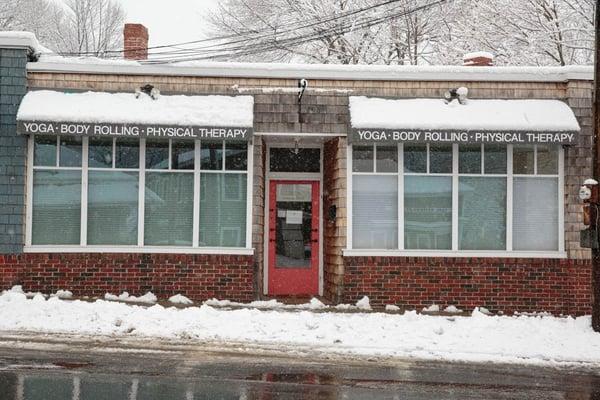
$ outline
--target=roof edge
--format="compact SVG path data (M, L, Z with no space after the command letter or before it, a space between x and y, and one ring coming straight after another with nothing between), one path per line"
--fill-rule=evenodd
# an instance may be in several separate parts
M323 64L237 63L213 62L191 63L179 65L151 65L132 62L109 62L88 63L70 59L66 62L41 62L28 63L27 68L29 72L88 74L109 74L132 75L215 77L284 79L347 80L403 81L467 81L544 82L565 82L573 80L593 81L593 66L535 67L495 67L443 66L394 66L372 65L339 65Z

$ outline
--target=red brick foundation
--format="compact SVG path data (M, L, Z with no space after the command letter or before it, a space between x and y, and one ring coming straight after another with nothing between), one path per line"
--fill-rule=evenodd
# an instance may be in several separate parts
M13 285L22 285L25 291L48 293L61 289L69 289L77 296L102 296L107 292L118 294L126 290L133 295L139 295L151 291L161 299L180 293L194 300L204 300L213 297L247 302L254 299L254 273L253 256L210 255L154 254L73 254L68 253L42 254L30 254L0 255L0 289L9 288Z
M546 311L555 314L583 315L591 313L591 260L543 259L438 258L390 257L345 257L344 302L353 303L364 295L369 296L372 305L378 307L391 304L413 309L420 309L435 303L443 307L453 304L462 309L469 310L481 305L495 312L501 311L505 313Z

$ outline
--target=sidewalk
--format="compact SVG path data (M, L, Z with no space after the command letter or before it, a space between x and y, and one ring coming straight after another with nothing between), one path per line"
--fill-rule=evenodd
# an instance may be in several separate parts
M293 308L269 302L275 308L263 310L234 303L209 301L199 306L177 307L159 305L143 306L103 300L90 301L68 300L37 295L30 299L17 290L3 292L0 296L0 336L5 336L11 332L23 332L29 335L45 334L74 335L91 338L106 337L133 342L137 340L156 343L167 341L244 351L249 348L301 353L307 356L318 353L336 356L507 363L548 366L600 367L600 335L592 331L590 317L562 318L547 316L489 316L476 309L468 317L423 315L414 311L390 313L367 312L368 301L364 300L349 313L333 312L317 300Z

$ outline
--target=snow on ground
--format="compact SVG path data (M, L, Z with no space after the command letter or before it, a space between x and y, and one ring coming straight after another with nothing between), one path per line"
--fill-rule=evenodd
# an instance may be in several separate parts
M421 315L413 311L402 314L368 313L344 313L249 309L218 309L205 304L199 307L178 308L155 305L148 307L99 300L95 302L67 301L54 297L47 300L41 295L28 300L24 294L17 291L5 291L0 296L0 330L91 335L110 335L122 337L148 337L208 341L217 345L232 342L253 345L274 345L282 349L305 349L353 355L405 357L424 359L483 362L512 362L545 365L570 364L600 365L600 335L592 331L590 317L562 318L539 316L488 316L475 309L470 317L450 317Z
M193 301L186 297L180 294L176 294L178 295L171 296L168 301L174 304L189 305L193 304Z

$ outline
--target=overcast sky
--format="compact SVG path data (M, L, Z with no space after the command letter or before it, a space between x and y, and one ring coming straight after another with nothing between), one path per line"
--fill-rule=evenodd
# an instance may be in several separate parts
M149 46L153 46L191 41L205 37L202 25L202 14L216 6L220 0L119 0L124 7L127 15L126 22L141 23L149 29Z

